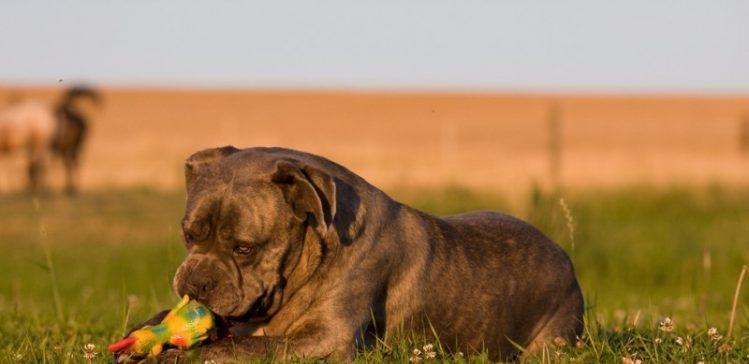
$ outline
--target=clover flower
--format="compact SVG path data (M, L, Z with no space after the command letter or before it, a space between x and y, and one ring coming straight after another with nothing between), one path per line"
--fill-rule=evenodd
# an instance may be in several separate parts
M563 347L567 345L567 340L559 336L558 336L553 339L553 344L558 347Z
M90 362L98 356L98 352L94 351L96 350L96 346L93 343L89 343L83 346L83 358Z
M715 342L719 341L723 339L723 337L715 327L712 327L708 329L707 334L710 339L711 340Z
M660 321L658 325L660 330L664 332L672 332L674 329L674 323L670 317L665 317L664 319Z
M724 343L718 348L718 352L721 353L726 353L730 352L733 348L729 343Z
M422 356L422 352L417 348L415 348L412 352L412 354L409 358L409 362L417 363L421 361L422 359L421 354Z

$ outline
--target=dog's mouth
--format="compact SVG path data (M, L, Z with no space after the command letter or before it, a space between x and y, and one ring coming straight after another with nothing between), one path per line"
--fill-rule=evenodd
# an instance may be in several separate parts
M232 314L221 316L214 313L217 317L220 317L221 321L229 327L250 323L254 324L265 323L278 311L281 305L283 297L283 290L279 288L273 288L259 295L245 312L237 315Z
M264 326L273 316L277 312L280 305L281 297L282 293L278 290L274 290L269 293L261 295L244 314L236 316L221 316L214 312L217 328L214 332L218 338L227 337L239 337L251 335L260 327Z
M266 307L263 306L263 303L259 298L244 315L232 316L221 315L212 310L216 325L214 332L216 338L220 338L234 336L245 336L248 330L247 327L248 325L252 326L264 323L269 319L268 311Z
M277 312L280 307L283 293L281 288L275 287L265 292L260 297L259 296L245 313L239 317L229 319L246 323L260 323L265 322L273 316Z

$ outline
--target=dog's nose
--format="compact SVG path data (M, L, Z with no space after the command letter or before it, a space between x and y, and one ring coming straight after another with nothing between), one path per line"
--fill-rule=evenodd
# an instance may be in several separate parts
M204 300L208 298L210 293L214 286L213 281L209 279L202 279L198 278L188 283L187 287L188 293L192 298L199 300Z

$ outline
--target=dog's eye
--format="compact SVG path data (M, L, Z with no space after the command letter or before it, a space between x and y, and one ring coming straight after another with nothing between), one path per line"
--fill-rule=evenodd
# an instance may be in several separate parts
M236 254L245 255L249 254L251 252L252 248L246 245L237 245L234 250Z
M185 231L183 234L185 242L189 244L193 243L194 239L193 235L190 233Z

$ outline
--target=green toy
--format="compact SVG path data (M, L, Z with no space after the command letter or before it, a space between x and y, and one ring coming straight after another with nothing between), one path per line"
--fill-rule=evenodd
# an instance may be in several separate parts
M164 344L169 344L181 349L187 349L207 338L209 331L215 327L214 319L210 310L199 302L191 300L186 294L182 299L166 316L158 325L144 327L132 332L124 339L109 345L108 350L113 353L126 350L137 355L147 355L151 357L156 357L161 353Z

